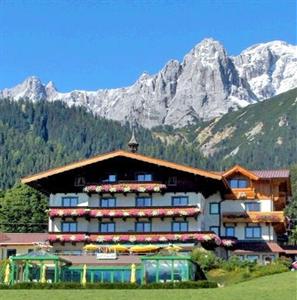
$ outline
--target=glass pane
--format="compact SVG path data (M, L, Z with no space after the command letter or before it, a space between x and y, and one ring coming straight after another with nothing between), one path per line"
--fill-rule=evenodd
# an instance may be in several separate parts
M93 277L94 283L97 282L101 282L102 272L100 271L96 271L98 270L92 272L94 273Z
M210 213L213 214L218 214L219 212L219 207L218 203L211 203L210 206Z
M109 271L103 271L102 274L103 278L103 282L111 282L111 272Z
M117 176L115 175L109 175L108 180L110 182L116 182L117 180Z
M172 261L170 260L160 260L159 263L159 282L162 282L171 281L172 263Z
M144 261L145 275L145 282L148 283L156 282L156 277L157 265L157 261L155 260L146 260Z
M123 271L123 274L124 282L130 282L131 276L131 271L130 270L127 270Z
M188 268L187 261L179 260L174 260L173 271L173 280L176 281L184 281L188 280L187 275Z
M261 231L259 227L255 227L254 230L254 236L255 238L259 238L261 235L260 231Z
M182 222L184 223L180 223L180 230L183 231L188 231L188 223L186 222Z
M122 282L122 271L114 271L114 280L113 278L114 282Z
M241 188L245 188L249 185L248 184L247 180L238 180L238 187Z

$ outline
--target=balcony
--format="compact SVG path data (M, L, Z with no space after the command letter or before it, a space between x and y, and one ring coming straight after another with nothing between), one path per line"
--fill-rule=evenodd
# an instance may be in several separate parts
M226 223L284 223L285 221L285 217L283 211L274 211L272 212L235 212L223 213L223 222Z
M134 232L132 233L103 233L97 234L85 233L87 234L79 233L49 233L48 241L52 243L55 242L66 243L64 242L77 243L86 243L90 242L95 243L138 243L164 243L173 242L177 243L188 242L212 242L218 245L222 244L220 238L215 234L211 232L156 232L144 233Z
M93 193L104 194L109 193L107 194L121 193L125 194L130 193L162 193L166 190L167 186L164 184L157 182L138 182L132 181L134 182L125 182L113 183L97 185L88 185L84 187L83 191L87 193Z
M79 217L92 218L120 218L124 219L129 218L152 218L156 217L163 218L188 217L197 217L201 210L195 206L183 206L181 207L172 207L164 208L166 207L135 208L110 208L100 209L78 208L51 208L49 214L50 218L63 218L70 217L75 218Z
M255 199L256 197L255 189L250 187L248 188L240 188L232 189L232 193L224 195L224 198L229 200L248 199Z

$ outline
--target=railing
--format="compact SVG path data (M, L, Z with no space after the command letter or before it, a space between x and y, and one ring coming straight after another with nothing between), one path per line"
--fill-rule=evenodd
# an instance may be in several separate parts
M195 217L200 213L200 209L196 206L183 206L179 207L157 207L121 208L104 208L100 209L90 208L51 208L48 215L52 218L61 217L59 218L69 217L78 218L76 217L97 218L101 218L105 217L112 218L132 218L149 217L147 218L158 217L162 218L169 217Z
M239 223L284 223L285 219L283 211L275 211L271 212L227 212L223 213L223 222L226 223L230 222Z

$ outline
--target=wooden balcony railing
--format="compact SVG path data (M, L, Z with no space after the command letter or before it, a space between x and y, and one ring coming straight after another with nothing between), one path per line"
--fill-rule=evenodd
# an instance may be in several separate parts
M283 211L274 211L272 212L237 212L223 213L223 222L226 223L232 222L235 223L284 223L285 221L285 217Z

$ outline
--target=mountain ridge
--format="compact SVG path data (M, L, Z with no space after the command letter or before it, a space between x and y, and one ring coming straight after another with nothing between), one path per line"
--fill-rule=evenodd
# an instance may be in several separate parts
M69 106L84 106L90 111L102 117L118 121L136 123L144 127L149 128L161 125L171 125L175 127L182 127L194 123L198 120L210 120L228 112L271 97L291 89L297 86L297 47L282 41L276 41L254 45L244 50L237 56L228 56L227 52L221 43L211 38L208 38L199 43L186 54L182 62L170 59L160 71L152 75L144 73L131 86L114 89L99 89L95 91L76 90L64 93L58 92L53 82L44 85L37 76L30 77L22 83L13 88L0 91L0 98L8 97L17 100L21 98L27 98L33 101L46 100L50 102L60 100L64 102Z

